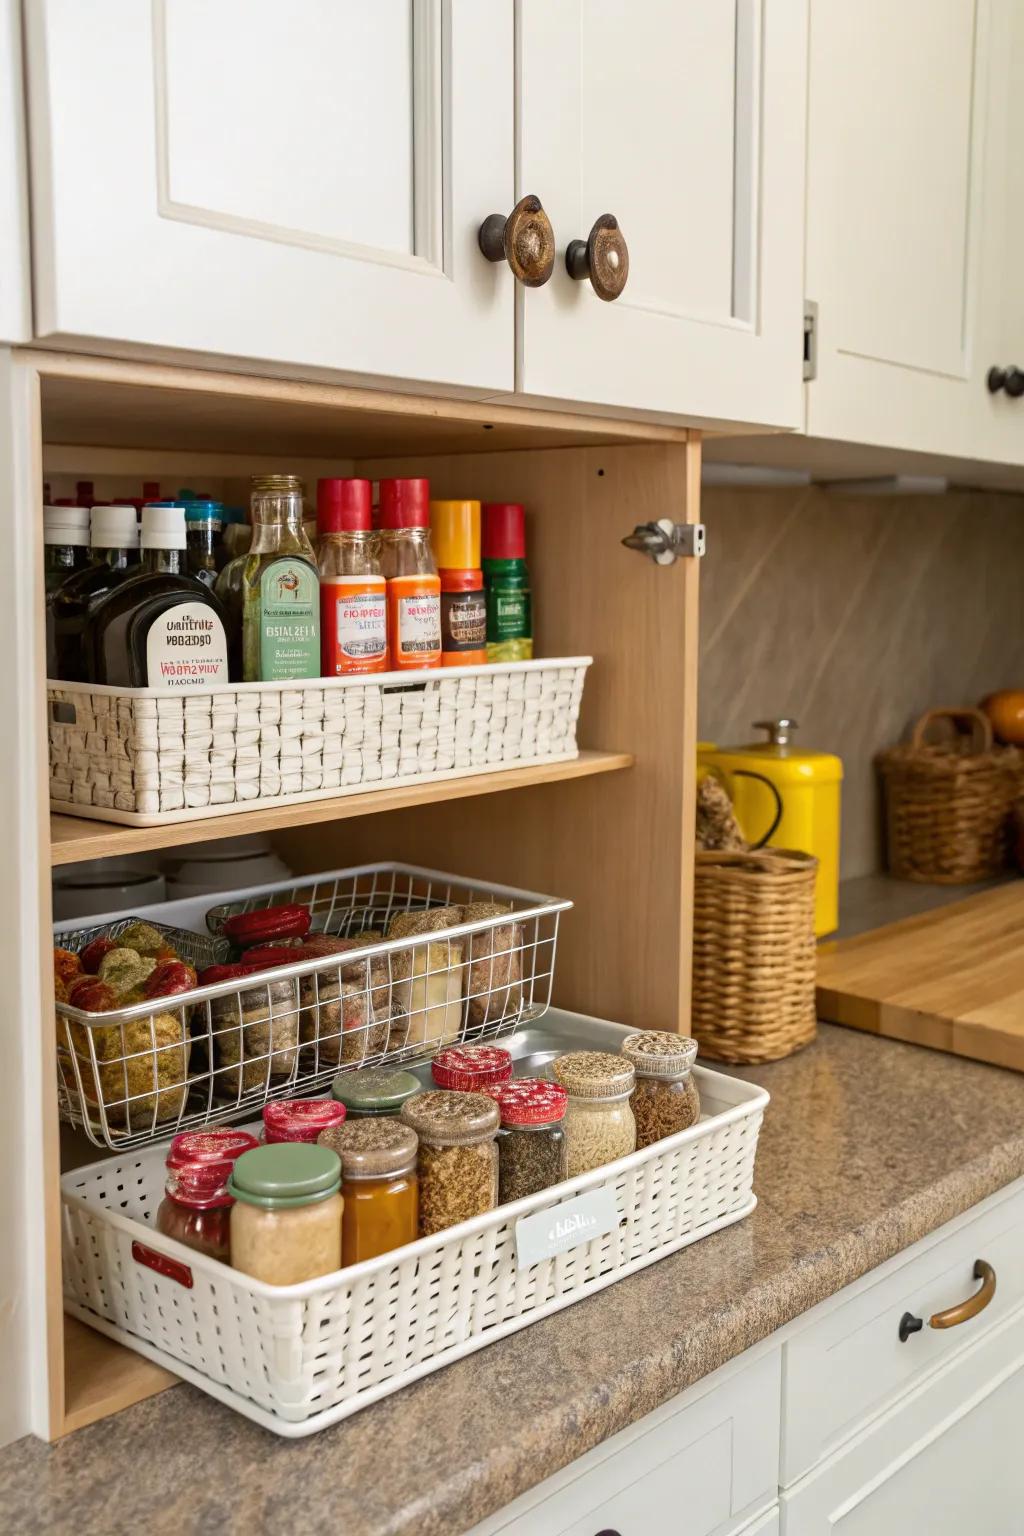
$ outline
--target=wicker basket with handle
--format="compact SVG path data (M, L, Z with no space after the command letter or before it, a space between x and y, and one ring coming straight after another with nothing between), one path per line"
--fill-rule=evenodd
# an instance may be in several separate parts
M878 765L885 789L889 871L896 877L925 883L954 884L979 881L996 875L1008 862L1010 808L1024 786L1024 757L1016 748L994 746L990 721L979 709L940 709L929 710L918 720L910 742L879 754Z
M782 1058L810 1042L816 1033L814 908L817 859L802 852L771 849L758 852L699 852L696 856L694 910L693 1007L691 1029L704 1057L732 1063L758 1063Z

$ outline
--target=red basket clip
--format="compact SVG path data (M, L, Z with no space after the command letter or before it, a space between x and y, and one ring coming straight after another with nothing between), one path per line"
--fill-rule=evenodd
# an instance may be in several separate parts
M150 1268L159 1274L178 1283L187 1288L192 1288L194 1283L192 1272L189 1266L149 1248L138 1241L132 1241L132 1258L138 1263Z

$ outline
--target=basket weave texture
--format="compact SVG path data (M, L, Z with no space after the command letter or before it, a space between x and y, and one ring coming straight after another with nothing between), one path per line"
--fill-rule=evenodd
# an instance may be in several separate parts
M817 859L805 853L774 849L761 852L697 852L695 884L692 1034L697 1038L702 1057L733 1063L758 1063L782 1058L810 1042L816 1034L814 906Z
M889 870L897 878L936 884L970 883L990 878L1004 868L1008 860L1011 806L1024 788L1024 757L1016 748L994 746L991 724L980 710L935 709L920 717L910 742L881 753L877 761L885 790Z

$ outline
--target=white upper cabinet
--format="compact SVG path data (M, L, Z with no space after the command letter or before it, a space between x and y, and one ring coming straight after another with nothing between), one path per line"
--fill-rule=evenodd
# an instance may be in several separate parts
M983 0L812 0L810 24L807 195L806 297L817 304L817 377L808 385L807 430L812 435L953 455L979 455L978 419L988 361L981 348L987 109L993 54L990 4Z
M0 0L0 344L30 340L32 333L29 269L29 243L25 143L22 92L22 57L19 0Z
M514 386L514 281L506 266L486 263L477 246L477 227L487 214L511 208L514 187L513 0L129 0L36 0L27 7L37 332L42 337L92 338L455 386L483 392Z
M520 0L518 11L519 191L539 196L554 226L558 255L551 281L519 295L518 386L530 395L775 426L801 426L802 249L807 0ZM571 241L587 242L596 220L607 213L617 221L619 234L604 232L605 261L598 278L614 289L628 263L628 275L619 297L602 301L586 274L586 249L580 248L577 282L566 271L565 252Z

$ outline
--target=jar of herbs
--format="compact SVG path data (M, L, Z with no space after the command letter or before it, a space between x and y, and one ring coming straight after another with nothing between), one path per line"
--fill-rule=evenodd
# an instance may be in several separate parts
M383 1116L397 1116L407 1100L423 1091L423 1085L412 1072L391 1067L375 1067L338 1073L334 1079L331 1090L333 1098L345 1106L348 1119Z
M301 1099L272 1101L265 1106L262 1113L264 1143L271 1144L297 1142L316 1143L321 1132L341 1125L347 1116L345 1106L333 1099Z
M499 1203L506 1204L555 1185L568 1177L568 1143L564 1125L568 1096L566 1090L558 1084L543 1080L523 1078L485 1090L498 1105L501 1121L498 1137L499 1173Z
M436 1090L417 1095L403 1106L400 1119L415 1131L419 1139L418 1169L419 1179L419 1235L428 1236L496 1208L498 1196L498 1155L495 1139L500 1123L499 1109L492 1099L483 1094Z
M637 1147L641 1148L689 1127L700 1118L700 1097L691 1070L697 1054L697 1042L693 1038L667 1031L639 1031L622 1042L622 1053L634 1066L636 1082L631 1101L637 1129Z
M258 1146L256 1139L246 1131L224 1128L180 1133L171 1142L166 1161L167 1174L164 1198L158 1208L155 1225L158 1232L220 1262L230 1263L230 1211L233 1201L227 1186L236 1158Z
M238 1157L227 1186L235 1202L230 1213L231 1266L270 1285L292 1285L334 1272L341 1267L342 1198L340 1194L341 1166L337 1153L327 1147L298 1143L260 1146Z
M369 1117L352 1121L321 1134L319 1144L337 1151L342 1163L342 1262L346 1266L377 1256L417 1240L418 1232L418 1180L416 1170L418 1139L416 1133L401 1121L388 1117Z
M636 1149L636 1124L629 1101L635 1085L634 1067L622 1056L609 1053L584 1051L567 1053L555 1059L551 1067L554 1078L568 1093L565 1127L568 1144L569 1178L604 1165Z
M434 1082L439 1088L468 1092L478 1092L509 1081L512 1077L513 1065L510 1053L501 1047L485 1045L449 1046L436 1054L431 1063L431 1072Z

